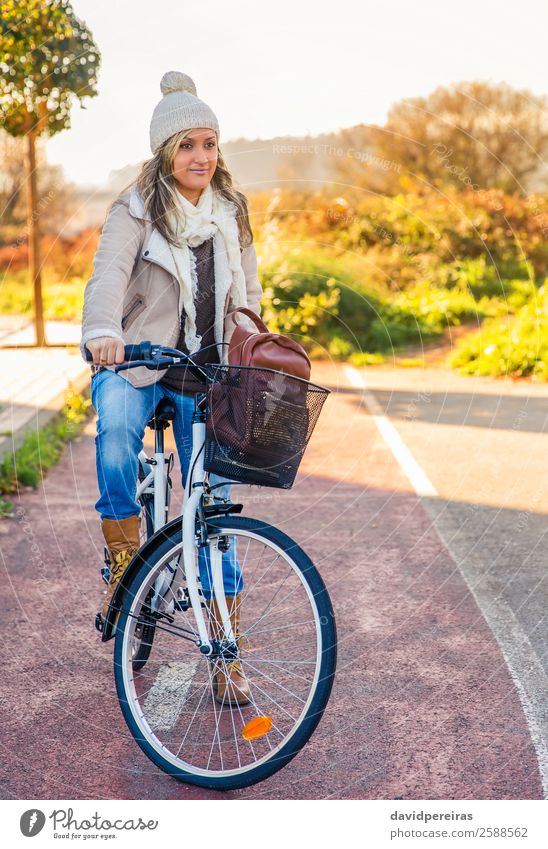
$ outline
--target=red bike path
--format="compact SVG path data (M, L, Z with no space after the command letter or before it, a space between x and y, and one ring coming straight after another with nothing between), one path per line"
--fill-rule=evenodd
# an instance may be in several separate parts
M15 501L15 518L0 522L0 538L4 579L2 583L3 681L1 705L0 794L7 799L196 799L200 798L509 799L543 798L535 752L517 692L499 648L455 564L365 408L360 391L345 385L342 368L322 363L315 367L314 380L335 389L328 399L292 491L235 487L234 496L244 501L244 513L278 524L313 557L328 585L336 613L339 638L338 671L330 703L310 743L287 767L263 783L240 791L222 793L189 787L158 771L134 743L124 723L115 694L112 665L112 643L102 644L92 625L103 588L99 576L102 546L99 522L93 506L97 496L92 422L83 436L68 447L62 459L37 491L25 491Z

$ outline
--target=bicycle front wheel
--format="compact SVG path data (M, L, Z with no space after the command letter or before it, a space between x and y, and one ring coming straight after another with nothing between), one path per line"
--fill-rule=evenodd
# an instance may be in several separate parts
M158 575L168 566L174 569L182 553L181 521L174 522L164 528L130 586L118 622L114 651L116 686L123 715L136 742L157 766L182 781L210 788L232 789L254 784L282 768L308 741L322 716L331 691L336 663L336 631L333 611L327 590L316 568L302 549L283 532L261 521L243 517L217 517L208 522L210 544L234 545L245 583L240 594L241 619L238 662L247 679L251 695L247 705L232 701L218 703L214 695L220 660L203 656L196 644L198 634L192 608L182 602L184 587L164 599L168 615L159 618L147 667L136 670L132 658L133 634L139 623L139 612ZM206 621L209 605L203 604Z

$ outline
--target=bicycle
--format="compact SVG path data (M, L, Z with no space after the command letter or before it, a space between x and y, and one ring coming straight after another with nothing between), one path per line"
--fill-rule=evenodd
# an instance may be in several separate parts
M192 448L181 515L156 529L134 556L115 591L102 634L103 641L114 638L114 670L118 698L126 724L140 748L161 769L183 782L214 789L237 789L259 782L283 768L307 743L324 713L333 685L337 650L335 618L328 591L314 564L301 547L284 532L266 522L238 515L244 506L216 496L208 475L213 472L233 482L289 489L329 389L272 370L222 364L198 366L191 357L175 349L147 343L125 347L125 362L115 367L115 371L140 366L155 370L183 364L203 381L205 392L196 394L192 426ZM240 597L243 628L235 635L224 593L222 558L232 545L245 579ZM220 707L215 698L215 674L236 660L244 671L252 694L247 705L223 697ZM199 566L200 555L208 561L211 589L221 615L213 629L212 601L204 595ZM146 653L135 657L135 629L149 628Z

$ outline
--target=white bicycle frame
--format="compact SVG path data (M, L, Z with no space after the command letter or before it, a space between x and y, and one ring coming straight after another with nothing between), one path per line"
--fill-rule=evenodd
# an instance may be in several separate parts
M202 495L206 474L203 464L203 448L206 427L204 421L192 421L192 449L184 495L182 516L183 558L184 571L189 597L197 624L201 651L207 655L211 654L212 648L202 608L196 553L195 524L198 506ZM154 495L154 531L159 530L166 523L168 507L165 497L166 489L165 452L155 452L152 468L143 481L139 481L136 492L136 499L147 492ZM230 642L236 642L225 597L222 569L222 555L217 541L210 541L209 546L213 591L224 627L225 637ZM156 580L154 599L161 599L168 588L164 585L169 582L163 571ZM139 460L144 470L150 461L143 449L139 454Z
M192 450L184 495L182 520L183 558L187 586L200 638L200 650L207 655L211 654L212 649L202 609L198 585L198 569L196 556L195 523L198 506L203 491L206 474L203 464L203 447L205 442L206 426L204 421L192 421ZM218 540L209 542L209 546L213 592L218 607L226 638L230 642L235 642L235 636L233 632L225 596L222 568L222 552L218 547Z
M155 532L167 522L169 505L166 502L165 494L166 490L167 475L165 469L165 457L164 452L155 452L153 458L154 462L151 469L145 477L143 481L138 482L136 494L136 501L145 493L149 493L154 495L154 510L153 523ZM151 463L144 450L139 452L139 461L144 469Z

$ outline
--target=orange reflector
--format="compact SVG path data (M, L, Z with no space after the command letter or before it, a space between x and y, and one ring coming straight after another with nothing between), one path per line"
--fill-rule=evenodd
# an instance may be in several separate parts
M242 735L245 740L253 740L258 739L269 732L273 725L272 718L268 716L257 716L250 720L244 727L242 731Z

